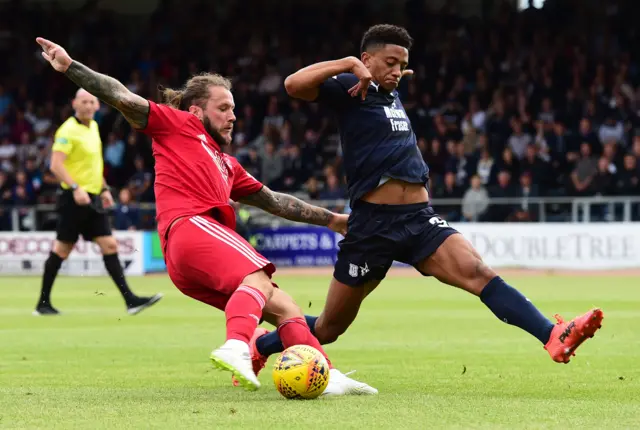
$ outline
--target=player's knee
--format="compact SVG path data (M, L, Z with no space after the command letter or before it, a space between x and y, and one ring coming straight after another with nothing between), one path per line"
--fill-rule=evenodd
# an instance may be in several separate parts
M116 254L118 251L117 242L114 236L109 236L107 237L100 238L96 240L96 241L100 247L101 251L103 255L109 255Z
M449 256L454 257L450 260L453 266L448 267L447 271L455 274L457 279L456 286L460 287L473 294L478 295L491 279L495 277L496 273L487 265L483 261L481 256L473 246L461 236L457 235L451 237L451 241L445 243L448 247Z
M270 281L268 282L255 282L250 284L246 283L243 283L243 285L247 285L260 291L264 296L267 302L271 300L273 296L274 290L275 288L271 282Z
M489 266L485 264L480 256L476 253L475 253L466 258L464 262L460 264L460 272L466 280L467 285L465 287L466 290L476 295L479 295L484 287L488 284L490 280L497 276L495 272Z
M69 257L70 253L70 250L65 250L63 251L54 251L54 253L59 256L61 260L65 260Z
M314 335L318 339L320 343L324 345L329 344L334 342L346 331L346 327L338 324L328 324L321 316L316 322Z
M339 330L331 329L324 331L319 331L317 327L316 328L315 336L323 346L324 345L330 344L336 341L343 332Z
M256 289L260 291L265 297L267 301L270 301L273 296L274 290L275 288L272 283L268 275L262 270L249 275L244 278L241 285L245 285Z
M54 253L59 256L62 260L66 260L69 256L73 248L74 244L65 242L55 241L53 249L53 253Z

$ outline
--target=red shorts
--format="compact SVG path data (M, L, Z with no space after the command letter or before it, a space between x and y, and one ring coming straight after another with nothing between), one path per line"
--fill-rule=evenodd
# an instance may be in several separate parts
M183 294L222 310L233 293L247 275L263 269L270 278L275 271L275 266L261 255L244 239L234 231L207 216L194 216L181 219L172 226L167 239L165 255L168 273L172 281Z

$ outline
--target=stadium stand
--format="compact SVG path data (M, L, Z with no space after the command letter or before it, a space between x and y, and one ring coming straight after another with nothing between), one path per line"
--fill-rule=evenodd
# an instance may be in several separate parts
M543 8L514 9L513 2L496 2L497 8L483 17L463 17L451 5L429 11L424 2L410 0L402 10L368 10L355 0L345 8L333 9L330 2L283 3L201 2L186 8L184 2L164 1L151 15L131 17L100 9L94 1L76 10L63 9L55 2L39 5L13 1L0 3L0 54L12 60L0 67L0 231L16 228L23 230L52 228L53 217L45 211L30 218L29 206L52 203L57 183L47 168L53 131L71 113L69 102L74 92L73 84L43 65L34 40L36 32L64 45L73 56L91 67L122 80L132 91L156 100L158 86L176 87L188 76L203 70L217 70L233 79L238 119L231 151L251 173L273 189L295 193L310 199L340 201L346 197L338 137L333 119L316 104L302 104L287 97L282 80L294 70L315 61L357 54L360 34L370 24L388 21L405 25L416 41L410 60L415 75L400 86L403 101L419 140L419 147L431 170L431 194L437 199L456 199L462 202L441 204L436 209L451 221L535 221L542 217L560 221L568 219L570 208L562 203L547 205L542 212L532 198L612 196L640 196L640 80L638 35L631 20L640 8L639 2L584 2L547 0ZM114 218L120 228L154 228L153 214L152 205L153 161L147 137L133 133L120 115L105 104L97 115L103 138L107 180L122 193ZM590 218L603 220L618 217L621 207L604 204L591 206ZM491 204L497 198L510 198L517 203L506 205ZM630 217L639 221L638 204L632 204Z

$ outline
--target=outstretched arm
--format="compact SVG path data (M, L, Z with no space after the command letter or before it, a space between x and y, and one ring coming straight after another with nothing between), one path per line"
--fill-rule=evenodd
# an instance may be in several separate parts
M354 57L347 57L342 59L317 63L306 67L289 76L285 80L284 85L287 92L291 97L297 98L308 101L313 101L318 97L319 91L319 86L326 80L333 76L350 71L361 61Z
M72 81L92 94L102 101L110 105L120 111L128 122L136 129L146 128L149 112L149 105L148 101L128 90L124 85L114 78L96 72L79 62L72 60L68 53L60 46L48 40L41 38L35 39L43 49L42 55L52 66L57 71L63 73Z
M291 195L275 192L271 190L267 187L263 186L260 191L241 198L239 202L260 208L274 215L293 221L302 222L315 225L326 226L333 230L342 234L346 234L347 215L337 214L323 208L309 204Z
M342 59L317 63L306 67L294 73L286 78L284 84L287 93L292 97L308 101L314 101L319 97L321 84L333 76L343 73L351 72L360 80L348 90L348 94L352 97L360 96L364 100L365 100L369 85L373 78L370 72L360 59L353 57L347 57ZM412 75L414 71L407 69L402 71L402 76Z
M147 100L130 91L119 81L109 76L102 74L96 72L79 62L73 61L65 73L67 77L79 86L122 113L126 120L136 129L141 129L146 128L149 111L149 104Z

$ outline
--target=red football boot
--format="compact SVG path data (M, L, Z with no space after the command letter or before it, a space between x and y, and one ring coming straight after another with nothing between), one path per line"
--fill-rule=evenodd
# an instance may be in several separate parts
M551 357L554 361L567 364L570 360L570 357L575 355L575 350L587 339L593 337L596 331L601 328L602 322L604 315L602 310L596 308L579 317L576 318L569 322L565 322L560 315L554 315L558 322L552 330L550 338L544 348L548 351Z
M257 327L254 332L249 344L251 355L253 370L256 376L258 376L258 374L265 366L268 358L259 353L256 347L256 340L263 335L269 332L267 329L261 327ZM234 386L238 386L239 384L235 377L232 377L232 382Z

